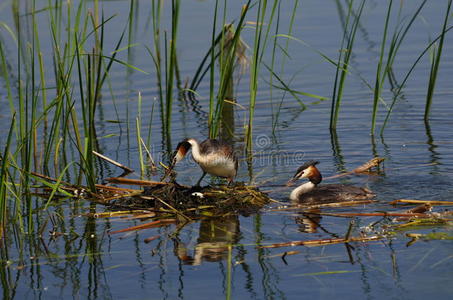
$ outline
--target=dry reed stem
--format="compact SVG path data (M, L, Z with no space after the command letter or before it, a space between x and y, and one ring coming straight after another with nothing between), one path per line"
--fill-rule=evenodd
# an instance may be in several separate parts
M143 193L141 192L143 191L136 191L138 192L134 192L127 194L120 194L105 198L103 198L101 199L105 202L109 202L113 200L119 199L127 197L132 197L137 196Z
M310 247L319 246L337 244L341 243L358 242L362 242L377 241L383 238L380 236L373 236L371 237L355 237L348 239L344 238L326 239L313 240L301 241L294 241L282 243L276 243L271 245L259 246L259 248L275 248L295 246L312 246Z
M114 231L109 232L108 234L124 233L125 232L140 230L145 229L165 226L170 224L174 224L178 221L175 219L161 219L163 220L158 220L151 222L130 227Z
M159 238L160 238L160 235L157 235L144 239L145 244L146 243L150 243L150 242Z
M92 151L93 154L102 159L120 168L129 173L135 172L134 171L134 170L110 158L95 151Z
M169 208L176 214L184 218L188 221L192 221L192 219L188 217L169 204L158 197L153 197L157 200Z
M104 218L115 217L140 213L140 214L147 213L147 211L141 210L127 210L125 211L116 211L97 213L90 213L85 215L88 216L92 216L96 218Z
M316 214L329 216L344 217L364 216L368 216L397 217L418 217L427 218L432 216L422 213L390 213L386 212L378 213L324 213L320 212Z
M377 157L370 160L358 167L351 171L331 176L324 178L325 180L330 179L339 178L337 177L342 177L355 174L361 174L365 173L368 175L372 174L371 173L370 169L374 167L380 166L378 165L386 159L378 157Z
M109 186L98 184L96 184L96 188L101 189L118 192L141 192L141 190L126 188L117 187L113 186Z
M154 212L150 212L148 213L140 214L125 218L123 219L126 220L143 219L156 217L156 213Z
M419 204L438 205L453 205L453 201L441 201L425 200L421 200L403 199L399 199L397 200L392 201L388 204L392 205L396 205L400 203L411 204Z
M154 181L142 180L117 177L110 177L112 178L108 178L105 180L111 183L124 184L132 185L147 186L163 185L174 184L169 182Z

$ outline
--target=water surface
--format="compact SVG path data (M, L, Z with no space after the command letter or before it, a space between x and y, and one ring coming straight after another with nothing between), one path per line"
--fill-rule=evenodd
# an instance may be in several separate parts
M404 232L376 242L331 245L320 247L291 247L264 249L257 246L283 242L344 237L349 226L350 218L307 215L321 225L309 230L306 212L299 210L278 210L281 204L271 203L258 214L194 222L181 228L174 225L123 234L108 235L112 231L141 223L121 218L92 218L87 213L103 212L106 208L85 201L66 200L53 206L51 212L59 221L55 230L64 234L53 238L49 232L53 230L49 222L40 243L26 237L23 251L18 240L9 238L3 246L8 262L3 261L2 288L5 299L58 299L62 298L89 299L287 299L312 298L423 299L434 296L446 300L453 292L451 281L453 277L452 242L447 240L419 241L409 246ZM377 155L386 159L378 175L345 177L331 181L367 186L377 194L376 204L323 210L327 212L357 212L398 211L387 203L395 199L451 200L453 194L452 99L453 39L447 34L429 126L422 121L430 66L428 57L423 58L408 81L383 137L370 135L373 94L359 77L374 85L386 10L385 1L368 1L359 28L352 61L353 73L348 77L337 132L333 135L328 128L331 102L301 97L307 106L306 110L289 94L268 86L269 73L261 73L255 115L253 164L247 164L243 154L237 180L257 184L275 200L288 205L289 189L282 187L301 163L309 159L316 159L325 177L354 168ZM106 87L98 113L97 133L99 137L111 136L98 140L103 153L137 170L139 166L135 129L138 92L143 96L143 131L147 132L153 103L151 151L156 160L164 158L155 74L152 60L144 47L152 45L150 1L137 1L129 41L134 47L119 54L121 59L149 73L145 74L115 64L108 81L114 98ZM342 35L339 7L346 11L346 5L339 1L301 1L297 9L293 35L336 60ZM295 41L290 41L287 58L278 57L278 75L290 82L292 89L331 98L335 68L311 49ZM191 78L210 45L213 2L190 0L182 3L178 50L181 79ZM400 82L418 56L441 29L446 1L430 1L414 24L398 56L393 71ZM208 110L209 80L205 79L199 87L196 101L182 98L175 100L171 136L173 147L183 138L192 137L202 140L208 133L206 115ZM117 15L107 26L105 49L112 49L127 24L130 1L101 1L105 16ZM51 65L51 46L47 14L43 11L38 15L41 44L46 63ZM202 171L188 158L178 169L178 182L194 184ZM235 112L235 148L242 153L246 111L238 107ZM235 88L237 101L247 109L249 78L246 73ZM293 1L281 3L280 22L282 33L287 33ZM381 218L374 217L355 218L354 235ZM0 5L2 21L14 28L10 2ZM2 37L9 46L8 59L13 68L16 62L15 45L2 30ZM452 236L452 227L428 227L409 231L421 233L444 232ZM101 178L120 175L121 170L101 164ZM237 18L241 2L229 1L228 18ZM414 12L418 3L404 2L403 14ZM244 30L243 40L251 46L254 28ZM2 123L8 121L9 108L5 103L0 110ZM167 2L164 9L163 27L167 28L170 11ZM382 97L390 103L392 95L387 82ZM0 78L0 95L5 102L4 78ZM224 246L212 254L206 243ZM280 101L281 110L273 133L272 126ZM381 104L378 125L382 124L386 109ZM271 63L270 46L263 61ZM143 240L153 236L160 236L148 244ZM46 7L47 1L37 1L37 7ZM107 122L119 117L121 124ZM287 251L299 251L291 255L281 256ZM49 86L53 79L48 69ZM8 132L2 131L2 142ZM254 22L254 15L246 19Z

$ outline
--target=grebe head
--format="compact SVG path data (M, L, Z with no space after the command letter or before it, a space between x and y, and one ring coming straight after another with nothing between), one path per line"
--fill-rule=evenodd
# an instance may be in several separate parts
M308 178L311 182L315 184L319 184L322 180L322 176L318 169L317 170L316 165L320 162L318 161L308 161L298 168L298 169L292 179L288 181L287 186L291 186L294 182L301 178Z
M192 146L192 143L196 141L193 139L186 139L182 141L177 145L176 150L173 156L172 163L173 166L178 162L183 159Z

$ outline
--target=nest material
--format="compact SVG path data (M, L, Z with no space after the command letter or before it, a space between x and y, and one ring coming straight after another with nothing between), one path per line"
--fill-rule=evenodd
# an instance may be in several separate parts
M223 185L217 186L193 187L182 186L175 183L169 183L164 185L146 186L143 193L137 196L117 199L111 205L114 207L133 209L169 209L176 210L185 214L190 213L191 215L206 214L213 216L217 216L229 214L237 214L248 215L257 211L270 201L269 197L257 188L252 186L247 186L242 183L237 183L233 186L227 186Z

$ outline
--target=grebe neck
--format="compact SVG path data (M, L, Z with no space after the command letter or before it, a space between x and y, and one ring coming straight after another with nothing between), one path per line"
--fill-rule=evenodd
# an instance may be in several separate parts
M307 193L313 190L316 186L316 184L310 181L303 184L293 190L290 195L290 200L295 201L297 201L302 194Z
M191 147L192 155L195 161L198 162L202 160L201 152L200 150L200 146L198 142L194 139L189 139L188 141L191 145Z

